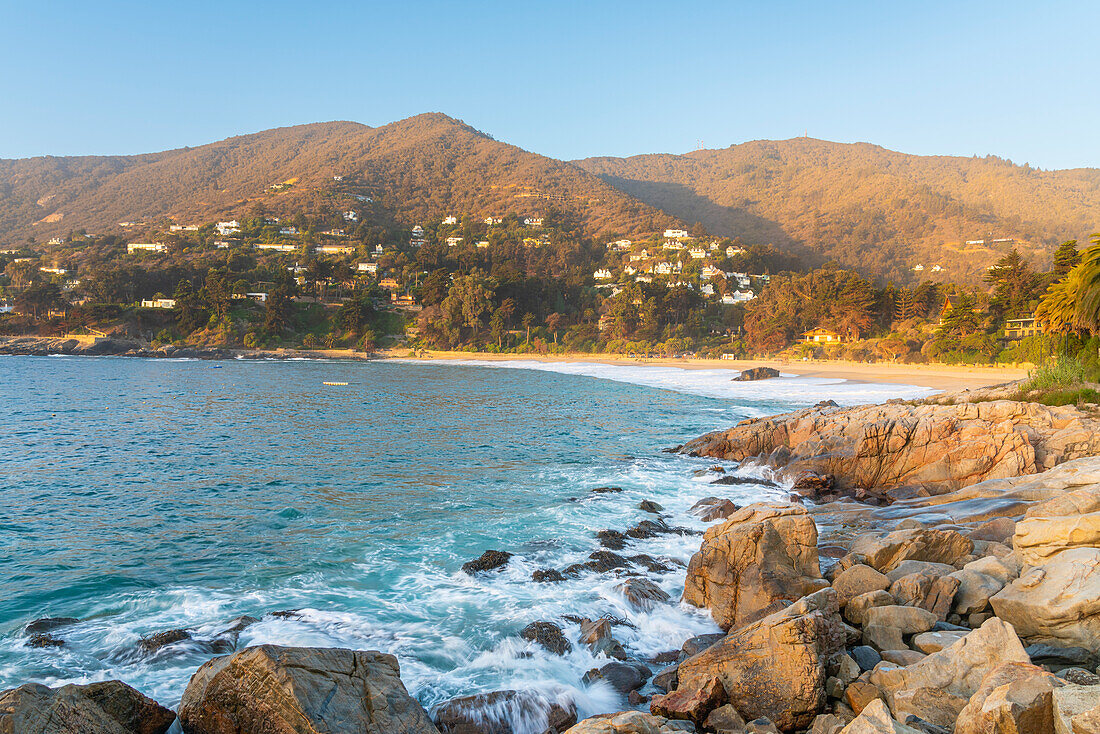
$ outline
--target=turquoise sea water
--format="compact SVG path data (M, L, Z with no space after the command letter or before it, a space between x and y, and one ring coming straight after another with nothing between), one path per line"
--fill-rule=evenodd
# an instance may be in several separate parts
M685 511L702 496L721 495L742 502L787 494L760 486L712 486L692 472L715 463L666 454L659 450L752 415L776 412L831 397L847 404L921 393L917 389L786 378L765 383L730 384L727 372L575 365L415 363L199 361L112 358L0 357L0 689L35 680L50 684L120 678L166 705L176 706L192 672L212 654L203 644L241 613L262 618L240 634L239 647L264 642L383 650L398 655L405 684L427 707L455 696L501 689L529 689L574 699L583 714L624 706L608 687L581 685L583 672L601 663L579 647L563 658L553 657L516 636L529 621L609 614L629 620L615 634L631 652L644 656L679 647L686 637L715 629L706 615L674 603L641 613L625 604L613 575L588 573L559 584L534 584L530 572L586 560L600 528L624 529L649 516L637 507L644 498L664 505L670 524L701 528ZM664 535L634 542L628 551L686 562L699 538ZM60 648L27 648L26 623L42 616L75 617L81 621L53 632L67 642ZM474 577L459 572L461 564L491 547L517 554L503 571ZM141 635L187 627L195 638L147 655L136 646ZM682 589L683 569L650 576L676 599ZM607 484L624 488L621 494L591 495L589 489ZM299 610L295 616L272 617L279 610Z

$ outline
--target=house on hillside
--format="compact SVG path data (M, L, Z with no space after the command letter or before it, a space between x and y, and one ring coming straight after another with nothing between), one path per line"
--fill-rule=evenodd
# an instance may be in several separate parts
M663 234L663 237L667 239L689 239L690 237L689 233L685 230L679 229L666 229Z
M801 333L801 340L803 343L822 344L839 344L843 342L842 337L837 333L831 330L820 327Z
M1017 341L1029 337L1043 334L1045 325L1033 315L1025 318L1013 319L1006 320L1005 327L1005 341Z
M351 210L343 212L343 218L347 221L356 222L359 220L359 216L356 211Z
M357 270L360 272L364 272L372 274L376 274L378 270L378 264L374 262L358 262L357 265Z
M316 252L324 254L335 255L345 255L354 253L356 248L354 246L344 245L321 245L316 248Z
M131 254L137 251L143 251L163 253L167 251L167 246L163 243L127 243L127 252Z
M399 288L399 284L395 279L391 277L387 277L382 279L379 283L380 287L386 290L395 290Z
M141 301L141 306L144 308L172 309L177 305L175 299L167 298L156 298L158 299L144 300Z
M462 243L464 237L455 236L446 238L446 244L450 247L455 247Z
M727 256L732 258L737 255L744 254L745 250L743 248L732 246L728 246L725 251Z
M487 249L490 243L486 240L481 240L476 242L476 247L479 249Z
M528 217L524 219L524 225L530 227L538 228L543 226L545 220L541 217Z
M613 276L610 270L606 269L597 269L593 274L594 279L599 280L610 280Z
M692 259L704 259L707 255L707 251L701 248L692 248L689 252Z
M258 243L254 244L254 249L265 251L283 252L285 253L296 252L298 249L298 245L292 244L268 243Z
M458 220L456 216L451 215L444 218L442 222L445 225L458 225Z
M234 234L240 233L240 223L236 220L229 221L220 221L215 224L215 232L220 236L225 237Z

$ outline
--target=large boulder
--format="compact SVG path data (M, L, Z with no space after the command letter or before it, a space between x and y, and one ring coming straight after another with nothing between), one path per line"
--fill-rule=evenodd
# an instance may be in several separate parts
M953 530L926 529L909 529L895 531L882 536L865 535L858 538L850 550L865 557L867 564L883 573L890 572L903 562L909 560L940 563L952 565L973 552L973 541Z
M909 666L892 668L878 668L871 674L871 681L883 692L888 703L892 704L895 693L906 689L935 688L966 699L975 693L987 674L1000 664L1011 662L1029 663L1030 659L1011 625L997 618L991 618L980 627L948 647L936 652Z
M683 445L683 453L740 461L752 457L766 457L792 475L805 471L834 476L838 489L875 488L897 495L942 494L986 480L1016 477L1050 469L1065 461L1100 454L1100 422L1075 406L1050 407L1027 402L997 400L947 405L897 403L846 408L812 408L770 417L749 419L728 430L712 433Z
M877 699L866 706L859 715L841 730L841 734L921 734L920 730L901 724L892 717L885 704Z
M175 720L175 714L121 681L114 680L84 685L67 685L55 689L33 682L0 693L0 734L165 734Z
M1013 544L1023 563L1035 566L1042 565L1064 550L1083 547L1100 547L1100 485L1093 485L1069 492L1029 508L1024 518L1016 524Z
M955 725L955 734L1034 734L1054 732L1053 691L1064 684L1057 677L1030 663L1015 662L1002 664L989 673L959 715Z
M806 509L795 505L753 504L738 510L723 523L707 529L700 548L688 565L683 600L695 606L709 609L716 622L724 629L736 628L775 611L779 602L796 600L828 585L821 576L817 548L817 528Z
M777 378L780 376L780 372L776 369L770 367L762 366L744 370L736 377L731 381L756 381Z
M1011 623L1022 637L1033 643L1047 643L1064 647L1082 647L1095 650L1100 646L1100 548L1078 548L1064 551L1042 566L1030 569L989 599L996 615Z
M1053 690L1053 701L1054 730L1056 734L1100 734L1100 685L1074 685L1068 684Z
M433 708L432 716L442 734L511 734L527 732L564 732L577 722L575 704L566 696L551 696L537 691L497 691L452 699Z
M335 648L305 648L262 645L207 661L192 677L177 711L182 725L187 734L270 734L286 732L340 732L344 734L439 734L425 710L407 692L400 679L397 660L394 656L372 651L357 651Z
M835 592L831 589L824 589L800 600L780 611L730 633L721 641L698 654L680 663L678 671L679 688L700 689L714 676L724 684L729 701L746 720L767 717L784 731L808 727L825 706L825 660L843 648L846 636L845 626L839 615Z

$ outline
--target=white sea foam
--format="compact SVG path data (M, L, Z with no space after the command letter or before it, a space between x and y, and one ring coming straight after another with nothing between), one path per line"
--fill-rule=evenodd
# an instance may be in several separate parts
M928 396L938 391L930 388L909 385L860 382L838 378L806 377L781 373L781 377L764 381L734 382L735 371L726 369L694 369L657 365L619 365L590 362L544 362L536 360L450 360L434 362L427 360L400 359L395 361L416 364L464 365L490 368L535 370L603 379L716 398L740 401L761 401L805 404L830 399L844 405L880 402L892 398L913 399Z

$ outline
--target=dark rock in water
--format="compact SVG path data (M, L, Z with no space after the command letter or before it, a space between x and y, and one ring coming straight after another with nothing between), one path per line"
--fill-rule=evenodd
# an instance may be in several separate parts
M637 525L625 531L627 536L640 539L653 538L660 534L665 534L673 532L673 529L661 519L651 520L641 520Z
M498 691L453 699L435 707L431 715L442 734L513 734L518 731L539 731L561 734L577 722L575 705L567 699L554 699L541 693L530 691Z
M654 514L658 514L663 511L664 508L659 504L648 500L645 500L640 503L639 509Z
M679 658L680 650L671 650L669 651L662 652L650 658L650 662L657 665L664 665L677 662Z
M603 680L619 693L625 695L644 686L652 672L645 666L639 663L632 664L619 662L611 662L597 669L591 669L582 677L582 682L588 685L597 680Z
M300 610L280 610L269 613L269 616L278 619L300 619L302 615L301 616Z
M86 685L68 685L55 689L39 684L30 683L0 693L0 731L16 734L164 734L173 725L176 715L120 681L113 680Z
M631 578L618 586L629 604L636 609L643 611L647 611L657 604L668 602L671 597L663 590L647 578Z
M618 493L623 491L621 487L615 487L609 486L607 487L599 487L593 488L589 491L595 494Z
M628 560L635 565L644 567L652 573L666 573L673 570L673 566L657 560L646 554L640 554L628 557Z
M564 635L561 628L552 622L539 621L528 624L520 633L520 638L535 642L550 652L557 655L564 655L572 649L572 645Z
M619 531L608 529L597 531L596 536L602 546L612 550L619 550L625 547L626 541L626 535Z
M774 368L766 367L757 367L742 371L738 376L732 379L732 381L754 381L777 378L780 376L780 372Z
M740 508L738 505L727 499L715 497L707 497L694 504L689 510L689 514L697 516L705 522L711 522L721 519L726 519Z
M950 730L942 726L932 723L921 718L914 714L907 714L901 723L910 728L915 730L921 734L951 734Z
M757 485L771 487L775 487L779 486L776 482L763 478L726 475L719 478L709 483L713 485Z
M273 734L277 732L330 732L344 734L380 734L390 732L405 734L437 734L427 712L408 694L400 679L397 659L376 651L357 651L335 648L304 648L261 645L208 661L193 675L179 705L179 720L186 734Z
M1051 668L1080 667L1088 669L1095 669L1100 661L1100 655L1081 647L1061 647L1045 644L1032 644L1025 649L1034 664L1050 666Z
M678 664L674 664L659 671L653 678L653 686L658 689L666 693L677 688L678 682Z
M154 653L169 645L186 640L190 640L192 636L190 632L184 629L174 629L146 636L141 638L138 643L141 650L147 653Z
M817 402L814 407L818 408L833 407L840 407L838 403L831 399L827 399Z
M32 634L26 643L26 647L37 648L61 647L65 645L65 641L47 633Z
M631 690L627 697L629 704L633 706L638 706L649 701L649 697L642 694L635 690Z
M626 659L626 654L620 643L612 636L612 622L606 619L591 620L580 618L580 642L589 648L593 655L605 654L609 657L621 660Z
M532 572L532 578L535 582L544 583L565 581L565 577L563 574L555 569L540 569Z
M681 657L684 659L691 657L711 647L725 638L726 635L721 633L706 634L694 636L685 641L681 649Z
M1069 667L1058 671L1056 675L1066 681L1073 684L1091 686L1100 684L1100 676L1094 673L1079 667Z
M76 618L68 617L44 617L29 622L24 628L24 632L28 634L32 634L48 632L57 628L74 624L80 621Z
M231 620L229 627L224 630L222 634L233 633L238 633L242 631L253 624L258 623L260 620L254 617L247 615L243 615Z
M667 453L674 454L679 453L683 446L684 445L678 445L678 446L661 449L661 453Z
M512 555L511 553L495 550L487 550L477 559L463 564L462 571L472 575L476 573L499 569L507 564Z
M589 555L590 561L582 565L596 572L603 573L618 568L626 568L631 564L623 557L609 551L595 551Z
M862 671L871 671L882 659L878 652L872 647L865 645L853 647L850 653L851 656L859 666Z

